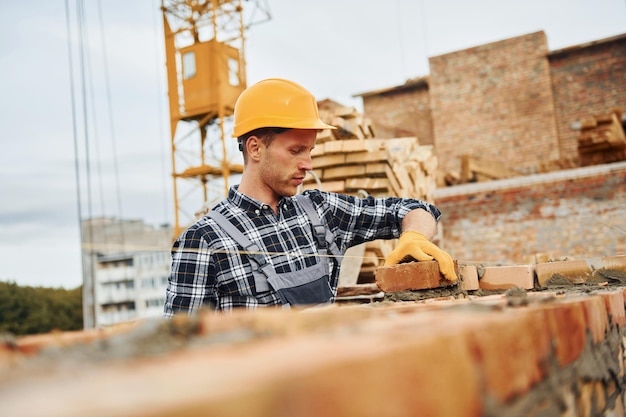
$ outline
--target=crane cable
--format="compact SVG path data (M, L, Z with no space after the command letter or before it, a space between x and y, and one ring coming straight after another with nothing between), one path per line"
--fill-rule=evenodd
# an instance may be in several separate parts
M82 242L83 231L82 216L82 203L81 188L80 186L81 180L78 155L79 153L77 128L76 119L76 108L74 84L74 77L72 53L71 40L71 31L69 5L69 0L65 0L66 22L68 57L68 61L70 81L71 109L74 153L75 178L79 231ZM81 243L81 253L83 249L84 243Z
M84 232L82 220L83 214L81 187L81 181L79 157L78 129L77 124L76 94L74 89L75 81L73 66L74 66L72 55L70 12L69 0L65 0L67 41L68 49L68 60L70 80L71 105L72 125L74 152L75 177L76 189L79 230L81 246L80 256L82 269L83 281L83 321L85 327L93 327L93 322L95 315L94 307L95 291L93 284L93 280L86 280L87 272L87 265L85 256L83 256L84 246L83 240L84 236ZM82 76L83 110L85 107L85 97L84 70ZM93 262L88 262L91 267L90 275L93 279L94 273L94 267ZM81 66L84 69L84 63L81 44L80 54ZM79 6L77 16L79 23L83 17ZM90 195L89 180L89 174L87 174L87 182L88 192ZM89 159L87 154L87 173L89 173ZM86 124L85 129L85 140L87 144L87 131ZM93 230L90 223L90 235L93 236ZM88 213L91 214L91 207L89 203L88 209ZM78 24L80 32L81 25ZM87 122L85 114L85 125ZM86 310L91 308L91 312Z
M125 238L123 216L119 169L116 134L112 108L112 99L110 83L109 70L105 31L103 22L101 0L97 0L100 33L104 75L105 79L105 88L111 138L112 152L114 167L115 186L116 192L118 216L119 220L120 239L123 251L126 239Z

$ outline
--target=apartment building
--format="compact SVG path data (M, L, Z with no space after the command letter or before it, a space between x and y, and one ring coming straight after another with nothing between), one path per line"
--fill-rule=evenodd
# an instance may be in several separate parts
M100 327L143 318L158 317L162 315L165 293L171 260L170 253L172 229L169 225L158 227L151 226L140 220L122 220L114 218L96 218L83 221L83 263L84 275L83 298L84 324L86 328Z

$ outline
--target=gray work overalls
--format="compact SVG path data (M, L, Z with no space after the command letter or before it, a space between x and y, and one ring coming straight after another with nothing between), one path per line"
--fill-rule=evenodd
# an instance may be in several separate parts
M211 210L208 215L233 239L247 252L250 262L257 292L269 291L271 287L278 295L282 303L286 305L308 305L325 303L331 301L333 294L330 281L328 253L334 255L338 266L342 255L334 241L334 236L330 230L323 225L310 199L305 195L297 195L296 199L305 211L311 221L320 259L318 263L302 270L278 274L271 263L266 259L257 245L253 243L223 215Z

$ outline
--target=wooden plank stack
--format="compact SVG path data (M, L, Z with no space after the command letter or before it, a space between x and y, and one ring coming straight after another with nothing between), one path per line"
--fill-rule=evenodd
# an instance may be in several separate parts
M567 169L571 169L578 168L580 164L578 156L574 157L563 157L563 158L546 161L539 162L537 169L537 173L545 173L563 170Z
M378 197L393 196L418 198L432 202L432 194L435 188L435 173L437 166L437 159L433 152L432 146L420 146L416 137L379 139L359 139L331 140L317 145L312 153L314 175L305 180L304 189L320 188L324 190L354 195L366 193Z
M517 172L501 161L482 159L465 154L460 157L461 161L461 183L478 181L479 182L510 178L516 177L522 175Z
M587 117L581 120L581 131L578 140L578 152L581 166L585 166L608 163L626 160L626 137L622 126L621 117L622 113L620 109L615 109L607 114L600 114Z
M444 175L442 185L455 185L473 182L480 182L496 180L516 177L523 175L512 169L503 162L492 159L479 158L468 154L459 155L460 163L460 172L454 171L449 171Z
M338 128L334 130L328 130L322 131L318 137L317 142L322 143L331 140L356 139L365 139L374 137L374 133L372 123L370 119L366 118L352 106L344 106L330 99L326 99L318 102L320 117L327 123Z
M435 178L438 162L431 145L421 147L417 137L391 138L374 138L374 132L368 119L359 114L354 107L346 107L328 100L319 103L321 119L339 129L322 131L312 154L314 172L306 177L303 189L318 189L352 195L382 197L392 196L416 198L431 202L436 185ZM355 285L375 282L374 273L375 269L383 264L385 258L395 245L395 241L381 241L366 243L358 276L347 282Z

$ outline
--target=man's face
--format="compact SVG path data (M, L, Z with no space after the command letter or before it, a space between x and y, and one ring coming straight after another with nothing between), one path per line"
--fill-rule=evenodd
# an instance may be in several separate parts
M307 171L312 170L311 151L314 147L318 131L311 129L291 129L276 136L268 147L264 149L261 161L260 179L263 185L268 187L279 197L296 195L298 188L302 183Z

